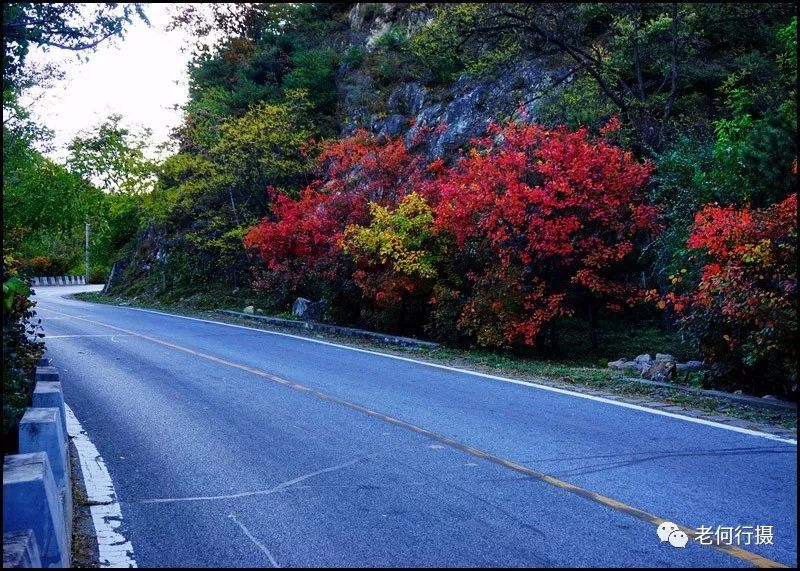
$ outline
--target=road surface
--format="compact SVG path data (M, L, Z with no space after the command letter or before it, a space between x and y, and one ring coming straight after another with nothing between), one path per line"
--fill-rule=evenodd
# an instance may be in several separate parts
M82 288L42 288L37 291L38 310L46 333L47 354L60 371L66 401L107 464L121 507L124 532L139 566L653 566L657 567L797 565L797 448L794 444L575 396L269 332L67 299L63 296ZM732 548L715 549L693 540L682 550L658 539L657 526L665 519L691 530L743 527Z

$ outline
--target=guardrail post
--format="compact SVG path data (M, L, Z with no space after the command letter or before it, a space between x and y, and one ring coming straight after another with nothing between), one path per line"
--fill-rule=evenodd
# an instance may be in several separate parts
M43 452L47 454L53 477L58 492L63 520L67 547L71 546L71 530L72 496L67 438L62 429L61 410L55 406L46 408L27 408L21 420L19 427L19 447L20 453L28 453Z
M56 368L51 366L37 366L35 374L35 380L37 383L42 381L47 382L59 382L59 374Z
M3 468L3 533L31 529L38 544L42 567L70 567L70 557L61 504L47 455L43 451L34 453L5 456Z
M35 535L31 529L4 532L3 537L3 568L41 568L42 566L37 541Z
M61 384L60 382L50 381L41 381L36 383L32 396L32 408L55 408L59 409L63 438L67 438L67 432L65 412L65 406Z

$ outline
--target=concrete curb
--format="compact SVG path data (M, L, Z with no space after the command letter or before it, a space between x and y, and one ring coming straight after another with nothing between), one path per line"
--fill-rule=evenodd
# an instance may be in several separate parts
M721 391L705 389L701 389L670 383L625 376L621 378L626 381L653 386L675 389L680 391L703 396L718 398L762 408L774 410L797 410L797 404L776 399L764 399L747 395L737 395Z
M19 454L5 456L3 471L3 513L4 551L13 554L8 566L21 567L70 567L71 557L73 507L68 436L66 430L65 405L57 370L48 366L39 366L36 371L36 380L31 407L26 409L19 426Z
M359 329L326 324L310 321L298 321L227 310L216 310L217 312L243 318L256 320L279 326L333 333L348 336L365 338L403 346L413 346L429 348L437 348L441 345L437 343L410 338L367 331Z

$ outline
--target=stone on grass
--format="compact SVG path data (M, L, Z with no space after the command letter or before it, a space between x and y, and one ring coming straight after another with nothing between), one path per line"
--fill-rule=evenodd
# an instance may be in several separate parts
M317 302L312 302L308 307L304 315L304 319L314 321L320 321L323 316L323 304L322 300Z
M665 354L657 353L655 357L656 362L657 361L671 361L675 362L676 361L675 357L669 354Z
M660 361L656 361L645 370L642 374L643 377L650 380L665 382L675 379L676 375L676 367L675 363L671 361L662 360Z
M624 366L626 362L625 358L621 358L616 361L614 361L608 362L607 367L611 369L620 370L627 368Z
M246 306L243 310L243 313L249 314L253 314L254 312L254 306L252 305L248 305L250 306Z

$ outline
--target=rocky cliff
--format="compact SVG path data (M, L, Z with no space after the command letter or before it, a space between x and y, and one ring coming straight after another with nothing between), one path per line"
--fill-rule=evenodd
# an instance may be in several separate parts
M340 65L337 74L342 130L340 135L345 136L360 128L388 136L404 134L407 144L422 127L446 125L428 141L427 153L430 158L446 155L465 145L471 138L484 134L488 122L524 116L529 120L536 120L537 106L546 100L546 88L557 80L560 71L542 61L513 61L491 74L475 77L464 74L448 85L426 87L418 81L398 81L382 86L365 66ZM357 3L349 10L347 19L350 24L348 37L349 49L361 49L368 55L379 48L381 38L389 34L400 36L400 41L406 40L429 21L430 13L423 10L410 10L408 4L393 3L373 4Z

